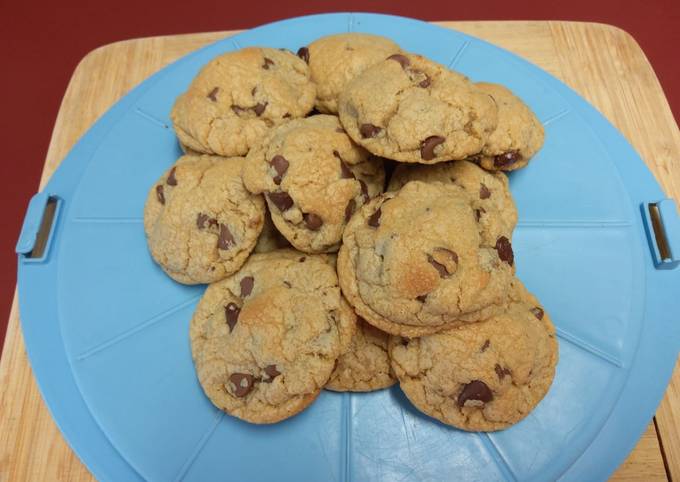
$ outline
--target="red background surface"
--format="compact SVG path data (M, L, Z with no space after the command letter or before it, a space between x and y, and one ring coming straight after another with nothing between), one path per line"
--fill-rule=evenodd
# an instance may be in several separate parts
M238 2L198 0L188 2L125 0L110 2L83 0L60 2L23 2L15 0L0 0L0 59L1 63L0 84L0 143L3 153L0 168L2 216L0 246L0 339L3 340L16 280L16 260L14 248L28 200L36 190L55 118L68 81L79 60L92 49L115 41L138 37L249 28L264 23L293 16L332 11L368 11L389 13L427 20L572 20L608 23L625 29L635 37L654 67L677 119L680 115L680 0L575 0L558 2L533 0L527 2L490 0L468 2L439 0L395 1L324 1Z

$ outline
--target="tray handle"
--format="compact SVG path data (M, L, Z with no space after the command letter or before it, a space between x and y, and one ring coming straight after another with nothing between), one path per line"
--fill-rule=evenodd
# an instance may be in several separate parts
M21 260L25 262L41 262L47 259L54 236L54 230L57 224L58 215L64 201L57 196L45 192L41 192L34 195L30 200L19 237L15 249Z
M641 203L641 209L646 231L647 237L656 269L676 269L680 264L680 217L676 208L675 203L672 199L665 199L654 202Z

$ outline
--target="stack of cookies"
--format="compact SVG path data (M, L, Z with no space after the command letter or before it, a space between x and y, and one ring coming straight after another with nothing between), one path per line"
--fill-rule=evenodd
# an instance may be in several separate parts
M191 321L190 340L198 378L209 400L229 414L254 423L275 423L299 412L312 403L323 389L360 392L387 388L396 382L419 410L447 424L467 430L500 430L524 418L543 397L552 383L557 357L555 330L545 310L516 277L511 237L518 217L505 172L524 167L543 144L543 128L529 108L502 85L477 83L422 56L405 52L391 40L373 35L353 33L324 37L294 53L284 49L248 48L219 56L205 66L173 106L172 121L185 154L151 188L145 208L144 224L151 256L172 279L185 284L209 283Z

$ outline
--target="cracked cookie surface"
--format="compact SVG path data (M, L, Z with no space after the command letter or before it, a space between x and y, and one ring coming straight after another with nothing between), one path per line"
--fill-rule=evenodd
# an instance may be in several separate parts
M263 225L265 208L263 199L248 192L242 183L241 174L245 158L226 158L205 155L199 156L185 155L154 184L148 195L144 211L144 226L150 253L154 259L169 276L179 282L187 284L210 283L221 279L236 271L245 261L255 245Z
M510 171L526 166L531 158L542 147L544 140L544 128L530 108L507 88L498 84L481 82L476 84L477 88L493 97L498 107L498 124L496 128L489 136L480 154L474 157L474 160L487 170L495 170Z
M273 129L260 146L250 151L243 173L243 180L247 189L254 193L264 193L273 222L280 233L297 249L312 253L337 251L347 221L351 214L371 198L382 192L384 184L384 172L382 161L354 143L345 133L336 117L328 115L317 115L302 119L295 120Z
M396 380L392 371L388 351L388 342L390 335L374 327L358 316L357 323L357 328L352 339L349 350L339 357L337 364L325 388L330 390L337 391L367 392L386 388L394 384Z
M353 216L346 228L338 258L338 274L343 292L358 314L378 328L391 334L409 337L420 336L467 323L482 320L502 310L507 300L509 287L514 277L514 257L509 237L501 236L492 243L483 239L481 224L477 221L469 195L463 188L452 184L411 181L397 192L389 192L372 200Z
M187 91L178 97L171 112L171 117L177 136L182 144L193 151L231 156L243 156L272 127L292 119L304 117L313 107L317 90L310 78L307 64L290 51L268 48L250 47L221 55L209 62L193 80Z
M465 77L419 55L403 53L395 54L366 70L347 84L340 97L338 105L340 119L345 129L354 140L376 155L403 162L414 162L430 164L450 160L459 160L480 152L497 123L497 108L492 98L477 88Z
M252 255L239 272L208 287L195 312L190 325L190 335L192 354L199 381L208 398L219 408L236 417L254 423L274 423L294 415L312 403L331 375L337 358L349 345L356 323L355 315L341 294L332 262L323 256L309 255L291 250Z
M432 183L436 182L451 183L461 187L470 195L473 210L478 223L481 228L480 233L484 242L493 245L500 236L505 236L510 240L517 221L517 210L509 188L509 184L507 176L501 172L489 172L468 161L454 161L430 165L409 165L401 164L395 169L388 186L388 191L397 191L408 182L415 180Z
M504 429L520 421L543 399L553 381L558 355L558 347L553 326L547 313L537 300L520 286L505 311L482 322L407 341L394 339L390 343L392 365L404 393L419 410L447 424L469 431L491 431Z
M321 112L334 114L338 112L338 97L347 83L369 67L400 51L399 46L391 40L381 36L355 32L327 36L320 38L298 51L298 55L308 62L312 81L317 85L316 108Z

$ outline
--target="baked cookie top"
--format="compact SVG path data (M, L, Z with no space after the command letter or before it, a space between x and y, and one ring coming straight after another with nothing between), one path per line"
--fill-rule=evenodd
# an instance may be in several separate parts
M522 419L537 405L547 392L553 380L558 356L558 347L553 326L547 313L537 300L520 286L519 291L506 310L483 322L465 326L416 339L391 341L390 346L393 367L403 391L419 410L447 424L469 431L492 431L507 428Z
M344 128L353 139L374 154L399 161L431 164L449 160L463 159L480 152L491 132L497 127L497 108L492 98L473 85L467 78L419 55L399 53L367 69L347 84L339 99L339 115Z
M219 408L236 417L254 423L274 423L298 413L312 402L326 383L343 348L348 346L355 327L356 317L341 295L333 265L323 256L308 255L291 250L281 250L269 253L252 255L238 273L208 287L191 321L190 334L192 353L199 381L209 399Z
M412 337L424 335L469 322L479 321L501 311L507 301L509 288L514 277L514 257L509 236L501 236L492 242L482 234L484 228L477 219L468 193L457 185L412 181L396 192L389 192L372 200L353 216L346 228L338 258L338 274L343 292L358 314L375 326L391 334Z
M381 36L355 32L332 35L319 38L308 46L300 49L297 54L308 62L312 81L317 85L317 92L316 107L320 112L336 114L338 110L337 100L340 94L346 84L369 67L400 51L399 46L391 40Z
M347 352L339 357L337 364L325 388L335 391L343 391L364 392L377 390L388 387L394 384L396 380L392 372L388 351L388 342L390 335L377 329L359 317L357 321L357 329L352 339L350 348Z
M315 101L316 89L310 78L308 65L290 51L268 48L251 47L232 52L226 53L214 59L205 66L193 80L187 91L178 97L170 115L179 141L191 150L228 156L246 155L252 146L272 127L291 119L303 117L312 110Z
M226 158L205 155L197 156L185 155L154 184L148 195L144 211L144 225L149 249L153 258L167 274L177 281L186 284L209 283L219 280L233 273L243 264L255 245L263 225L265 208L262 197L251 194L244 187L241 177L244 158Z
M542 147L544 140L544 130L543 126L528 106L507 88L498 84L481 82L476 84L477 88L491 96L495 101L498 108L498 124L496 128L489 136L480 154L474 158L484 169L510 171L526 166L531 158Z
M276 228L297 249L312 253L337 251L346 222L354 211L359 208L370 198L382 192L384 184L384 172L381 159L375 157L353 142L342 129L337 118L329 115L317 115L302 119L295 120L273 129L260 145L249 153L243 173L244 185L253 193L264 193Z
M394 191L398 190L409 181L417 180L430 183L434 182L451 183L461 187L470 195L473 210L478 223L481 227L480 233L484 243L493 245L500 236L506 236L509 240L517 222L517 210L510 190L507 176L501 172L489 172L468 161L454 161L430 165L409 165L401 164L395 169L388 186L388 191Z

